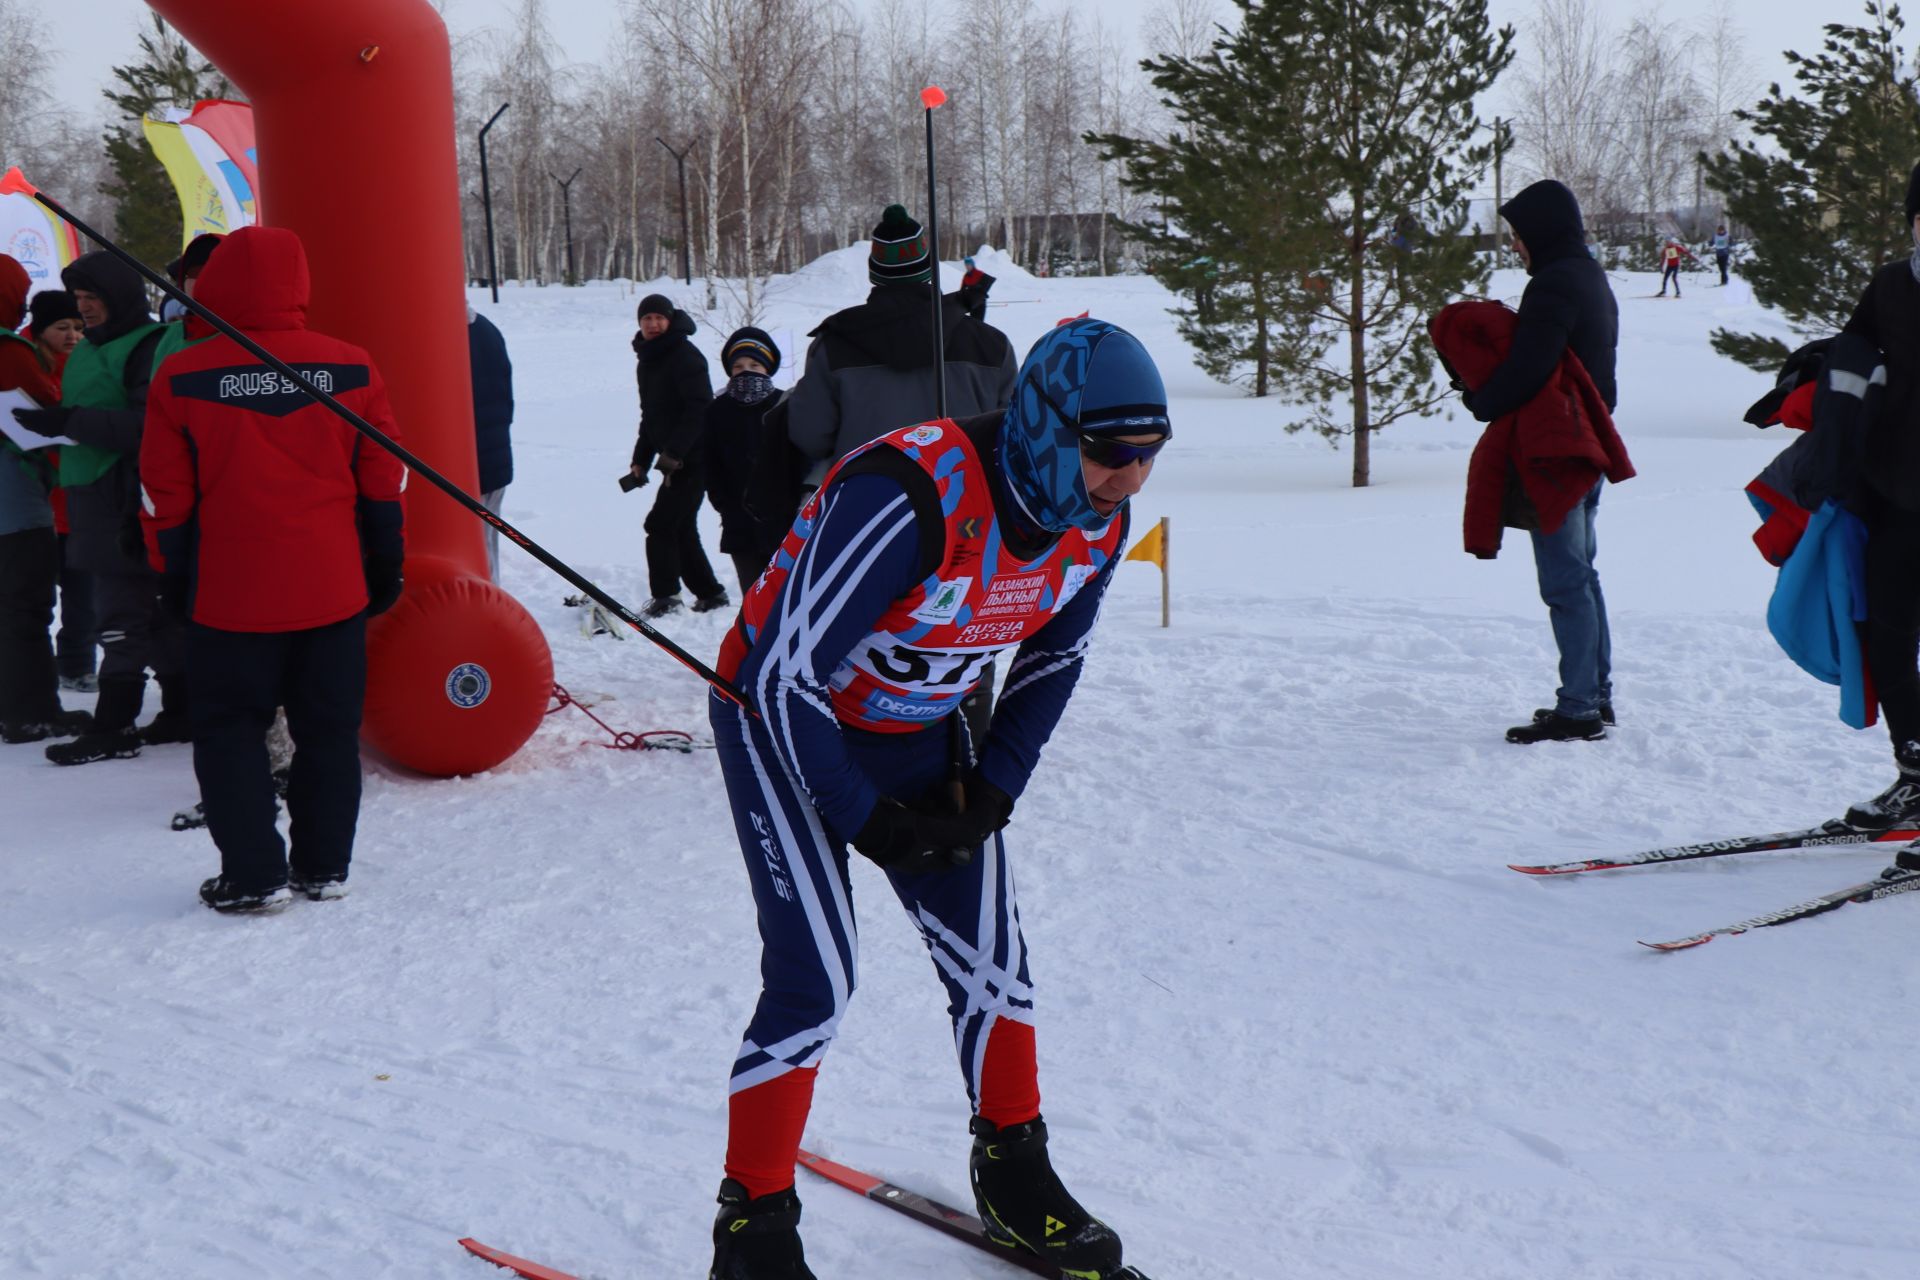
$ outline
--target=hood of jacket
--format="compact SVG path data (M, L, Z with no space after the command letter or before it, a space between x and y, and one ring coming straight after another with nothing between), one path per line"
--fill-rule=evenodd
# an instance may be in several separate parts
M1499 208L1500 215L1507 220L1528 250L1530 275L1537 274L1546 264L1568 258L1590 256L1585 243L1584 221L1575 195L1566 185L1547 178L1529 185Z
M23 266L11 256L0 253L0 327L18 331L26 314L27 295L31 287L31 279Z
M62 270L62 282L69 291L84 289L99 296L108 308L109 318L105 324L85 331L86 340L96 344L107 343L154 319L148 309L144 283L136 271L105 250L84 254Z
M698 331L695 321L681 309L677 308L672 312L667 330L654 339L647 339L637 330L632 341L632 347L642 360L651 361L657 359L691 338Z
M247 331L304 329L311 288L309 266L302 242L294 232L282 227L251 226L232 233L220 244L198 276L193 298L236 328ZM205 332L197 318L190 321L190 337Z
M930 283L875 285L866 303L828 316L809 336L831 334L887 367L902 371L926 367L933 363L933 327ZM950 294L942 299L943 336L949 343L966 314L965 304Z

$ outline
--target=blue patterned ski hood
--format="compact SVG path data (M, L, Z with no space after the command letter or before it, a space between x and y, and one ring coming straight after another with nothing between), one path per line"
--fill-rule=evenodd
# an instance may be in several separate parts
M1000 448L1009 489L1023 509L1041 528L1058 533L1074 527L1089 532L1103 528L1111 517L1102 517L1092 506L1081 465L1079 434L1172 434L1163 382L1145 347L1127 331L1100 320L1078 319L1054 328L1034 345L1021 368L1011 404L1000 428Z

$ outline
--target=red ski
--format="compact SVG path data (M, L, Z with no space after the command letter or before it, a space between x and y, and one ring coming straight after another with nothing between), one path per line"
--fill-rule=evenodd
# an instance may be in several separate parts
M579 1280L575 1276L493 1248L471 1238L461 1238L458 1243L475 1256L511 1271L524 1280Z

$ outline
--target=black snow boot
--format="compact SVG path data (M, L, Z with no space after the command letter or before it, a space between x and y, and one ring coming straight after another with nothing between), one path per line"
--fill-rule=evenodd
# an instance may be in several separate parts
M1599 703L1599 719L1604 726L1611 727L1615 726L1617 722L1613 705L1610 700ZM1532 713L1535 723L1550 718L1556 713L1552 708L1539 708Z
M145 679L144 675L133 677L109 677L102 680L91 727L72 741L53 744L45 749L46 759L58 765L78 765L102 760L138 756L142 743L134 727L144 695Z
M87 732L93 725L92 714L83 710L70 711L58 710L47 717L15 722L0 722L0 742L11 744L31 743L49 738L68 738Z
M1042 1118L1001 1129L976 1115L969 1126L975 1137L970 1160L970 1175L979 1215L993 1242L1043 1258L1064 1276L1098 1280L1121 1272L1122 1244L1117 1235L1078 1204L1062 1185L1047 1156L1047 1129Z
M1894 782L1874 798L1850 806L1844 820L1858 830L1882 831L1909 824L1920 828L1920 742L1908 741L1895 750L1895 761L1899 772Z
M802 1207L794 1189L751 1199L743 1185L730 1178L723 1180L718 1197L721 1208L714 1225L714 1258L707 1280L817 1280L805 1263L798 1227Z
M1548 741L1587 741L1604 739L1606 735L1605 725L1602 718L1580 719L1564 716L1554 711L1537 711L1532 721L1524 725L1515 726L1507 730L1506 739L1509 743L1530 744Z
M292 893L286 884L260 889L243 889L232 884L223 875L203 881L198 894L204 904L223 914L272 914L283 910L292 900Z

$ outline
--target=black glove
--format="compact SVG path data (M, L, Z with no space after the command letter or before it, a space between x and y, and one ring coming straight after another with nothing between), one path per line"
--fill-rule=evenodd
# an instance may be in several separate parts
M12 410L13 417L22 428L35 434L48 437L64 436L67 422L73 411L69 408L61 407L44 409L18 408Z
M403 591L403 560L382 556L368 558L362 562L369 596L366 616L373 617L385 612L393 606Z
M961 813L942 812L949 802L944 785L937 787L913 808L883 797L853 842L855 849L887 869L919 874L951 870L969 864L976 850L1006 824L1014 805L1010 797L976 775L969 778L967 808Z
M160 575L158 593L159 606L165 613L182 620L189 620L191 612L191 581L187 574L168 573Z

